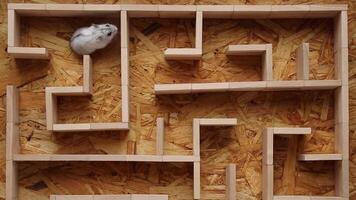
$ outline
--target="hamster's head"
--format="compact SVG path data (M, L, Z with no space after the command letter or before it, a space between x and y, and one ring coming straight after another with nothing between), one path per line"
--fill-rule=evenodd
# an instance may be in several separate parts
M99 32L102 40L110 42L116 35L118 31L118 29L115 25L107 23L105 24L93 24L92 26L95 30Z

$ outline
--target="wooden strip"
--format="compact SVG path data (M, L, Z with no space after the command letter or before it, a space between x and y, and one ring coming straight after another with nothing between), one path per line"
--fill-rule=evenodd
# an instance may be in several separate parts
M329 89L333 89L337 88L342 85L341 80L305 80L303 89L306 90L320 90Z
M266 81L270 81L273 80L273 66L272 55L273 53L272 48L272 44L266 44L266 50L265 54L262 58L262 80Z
M102 131L119 130L129 130L129 126L128 123L120 122L109 122L107 123L90 123L90 131Z
M125 47L126 48L122 47L121 50L121 85L124 86L129 86L129 74L130 72L129 67L130 69L129 60L129 49Z
M122 10L120 16L120 26L121 36L120 34L121 40L121 48L128 48L129 46L129 19L126 10Z
M194 162L193 173L194 174L193 177L194 185L193 183L194 197L195 200L199 200L201 195L200 194L200 162Z
M273 133L276 134L280 134L278 135L284 134L286 134L291 135L289 134L296 135L307 134L311 134L311 128L301 128L285 127L274 127L273 129Z
M233 126L237 124L237 119L235 118L199 118L199 122L200 126Z
M263 165L262 168L262 178L263 176L262 185L262 199L265 200L270 200L274 199L273 194L273 186L274 182L273 169L273 165Z
M343 160L335 162L335 192L336 196L338 196L349 199L349 178L350 180L349 173L349 160L347 159L343 159Z
M200 120L198 119L193 119L193 155L196 156L200 156Z
M20 45L20 16L18 16L15 11L16 10L8 10L8 48L11 47L15 47Z
M126 86L121 86L122 106L122 122L126 122L126 123L130 122L130 106L129 102L130 96L129 92L129 88L126 84Z
M16 162L7 160L9 161L6 161L6 183L5 188L6 186L5 193L5 199L8 200L17 200L18 198L18 174L17 169L18 167Z
M202 49L203 33L203 15L202 11L198 11L197 13L196 11L196 23L195 27L196 25L195 38L195 48L200 49Z
M83 86L74 86L70 87L46 87L46 93L50 93L55 96L84 96L89 94L85 93L84 94Z
M330 160L334 161L338 160L342 160L342 154L299 154L298 156L298 160L301 161L325 161Z
M247 45L230 45L228 46L227 55L261 55L265 53L266 51L266 45L264 44L249 44Z
M93 84L92 71L92 60L90 56L91 55L83 55L83 92L88 93L92 93Z
M263 156L262 161L263 165L273 165L273 132L273 128L266 128L263 133Z
M267 82L265 81L253 81L249 82L229 82L229 91L262 91L266 89L267 87Z
M82 131L89 131L91 130L90 123L77 123L75 124L53 124L53 131L58 132L65 132Z
M309 43L303 43L297 50L296 56L297 70L297 79L300 80L308 80L309 78Z
M9 46L7 49L8 54L13 57L15 58L22 59L49 59L49 56L48 51L46 48L28 47L13 47Z
M304 81L302 80L295 80L285 81L281 80L277 80L273 81L267 81L267 90L271 91L292 90L302 90L304 85Z
M229 164L226 168L226 200L236 200L236 164Z
M346 84L345 86L340 87L335 90L335 101L334 105L335 113L335 123L348 123L349 121L349 88ZM342 133L345 134L349 134L347 133ZM336 137L338 137L337 134Z
M341 154L342 154L343 159L348 160L349 160L349 122L345 122L347 123L336 123L335 126L335 152Z
M13 155L18 154L20 151L20 143L19 132L19 128L17 124L18 123L11 123L6 123L6 160L9 161L13 160Z
M227 82L225 83L192 83L192 93L209 92L225 92L229 90L229 83Z
M166 60L197 60L201 59L202 55L202 49L192 48L169 48L164 51L164 55Z
M45 90L45 95L46 113L46 122L47 130L53 130L53 123L54 125L57 121L57 97L51 93L47 86Z
M156 153L158 155L163 155L164 153L164 118L157 118L156 121Z
M18 123L19 121L19 92L16 86L11 85L7 85L6 90L6 122L9 123Z
M192 89L192 84L155 84L154 87L155 94L180 94L191 93Z

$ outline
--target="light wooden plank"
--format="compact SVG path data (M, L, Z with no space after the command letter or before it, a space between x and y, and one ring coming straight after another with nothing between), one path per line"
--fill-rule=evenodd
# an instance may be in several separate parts
M192 48L169 48L164 51L164 55L166 60L197 60L201 59L202 55L202 49Z
M209 92L225 92L229 90L229 83L225 82L227 83L192 83L192 93Z
M290 134L294 135L298 135L311 134L311 128L306 128L302 127L304 128L290 127L274 127L273 129L273 133L275 134L279 134L279 135L283 134L287 134L290 135Z
M92 69L92 60L90 56L91 55L83 55L83 92L88 93L92 93L93 84Z
M263 133L263 156L262 161L263 165L273 165L273 132L273 128L266 128Z
M199 200L201 195L200 192L200 162L194 162L193 171L193 188L194 198L195 200Z
M342 160L342 154L299 154L298 156L298 160L301 161L325 161L332 160L330 161Z
M16 10L8 10L8 50L9 52L9 47L11 51L12 49L10 47L15 47L20 45L20 16L17 15L15 11Z
M13 47L9 46L7 49L8 54L13 57L19 59L49 59L49 56L48 51L46 48L28 47Z
M5 198L7 200L17 200L18 198L18 174L17 170L18 167L16 162L12 161L6 161L6 173Z
M233 126L237 124L237 119L235 118L199 118L199 122L200 126Z
M200 49L202 49L203 33L203 15L202 11L198 11L197 13L196 11L196 21L195 28L196 26L195 37L195 48Z
M226 168L226 200L236 200L236 164L229 164Z
M155 84L154 87L155 94L182 94L191 93L192 89L192 84Z

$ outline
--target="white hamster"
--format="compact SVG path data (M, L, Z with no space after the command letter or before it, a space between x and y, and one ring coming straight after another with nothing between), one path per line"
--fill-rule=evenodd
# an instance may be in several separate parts
M95 50L105 48L112 40L116 35L118 30L118 28L114 25L108 23L106 24L93 24L89 27L84 27L79 29L75 31L71 39L70 45L72 50L81 55L88 55L94 52Z

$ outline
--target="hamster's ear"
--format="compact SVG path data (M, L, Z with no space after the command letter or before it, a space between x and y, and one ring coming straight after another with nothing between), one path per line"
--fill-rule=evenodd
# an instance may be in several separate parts
M92 24L93 27L98 28L100 26L97 24Z

